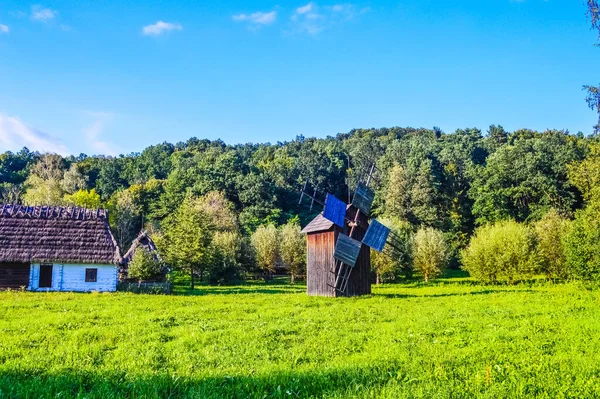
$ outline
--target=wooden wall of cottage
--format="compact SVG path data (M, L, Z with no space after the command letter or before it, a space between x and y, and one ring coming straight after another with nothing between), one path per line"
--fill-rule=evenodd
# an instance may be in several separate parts
M108 292L112 292L116 291L118 279L118 269L116 265L75 264L52 264L52 278L50 287L40 287L40 276L41 264L32 264L31 269L28 289L34 291L52 291L75 292L87 292L91 291ZM96 282L86 282L86 269L97 269Z

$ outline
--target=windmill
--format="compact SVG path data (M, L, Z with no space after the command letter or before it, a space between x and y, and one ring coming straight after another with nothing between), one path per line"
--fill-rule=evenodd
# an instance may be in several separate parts
M399 250L401 240L390 229L375 219L371 219L371 210L375 195L372 184L378 180L374 175L376 168L374 164L370 164L367 170L363 170L348 204L329 193L325 194L324 202L320 200L323 196L319 194L317 186L311 189L308 181L301 191L299 206L305 198L310 199L310 210L317 204L323 207L323 211L302 230L307 234L307 292L314 295L339 296L365 295L370 293L370 248L382 253L386 245Z

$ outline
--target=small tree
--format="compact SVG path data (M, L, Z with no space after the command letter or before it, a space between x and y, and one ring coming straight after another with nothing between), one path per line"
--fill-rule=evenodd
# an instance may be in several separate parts
M120 248L128 248L135 238L141 227L141 216L138 209L135 204L133 195L130 190L124 190L115 193L109 202L108 205L110 211L109 215L115 236Z
M534 224L534 228L536 236L538 257L539 261L539 271L545 274L549 279L554 277L563 278L567 278L568 274L565 255L564 244L564 239L570 228L570 221L559 214L556 210L552 209L539 221Z
M235 232L222 231L215 233L209 251L211 260L208 272L209 274L209 282L212 284L218 284L227 283L237 278L239 275L243 265L244 238L239 233Z
M65 171L63 175L62 185L63 191L67 194L72 194L82 190L86 191L87 185L87 178L80 169L78 164L73 163L68 170Z
M304 270L306 263L306 239L300 228L297 217L290 220L287 224L280 226L279 235L280 233L280 241L279 250L282 263L289 270L291 277L290 281L292 285L295 281L295 277L300 274Z
M161 272L162 266L155 256L145 248L139 247L135 252L128 269L128 277L142 281L153 278Z
M194 289L195 273L203 273L210 258L209 251L213 236L213 232L210 220L197 204L197 199L187 197L175 212L162 222L163 236L156 243L163 254L167 263L190 275L190 288Z
M252 235L251 240L256 256L257 263L259 267L267 276L274 272L279 255L278 251L279 243L279 235L277 229L272 224L267 226L260 226Z
M64 192L62 188L63 170L64 162L61 156L56 154L44 154L32 168L31 172L24 184L27 189L23 196L23 200L26 204L35 205L57 205L62 203Z
M535 236L525 225L512 221L503 221L495 224L481 227L476 232L467 248L462 252L463 266L471 275L479 280L487 282L494 282L500 280L507 280L512 283L518 278L528 277L532 275L537 266L535 250Z
M412 246L413 234L412 229L409 223L393 218L380 218L380 222L389 227L392 232L400 238L399 246L394 248L388 245L385 246L383 252L380 253L371 249L371 265L372 269L375 273L377 285L386 280L394 280L400 273L409 278L412 276L413 269L412 260Z
M415 269L419 271L423 274L425 282L428 282L430 278L440 275L446 267L448 259L448 250L443 233L437 229L431 228L420 228L415 235L413 242L413 261Z

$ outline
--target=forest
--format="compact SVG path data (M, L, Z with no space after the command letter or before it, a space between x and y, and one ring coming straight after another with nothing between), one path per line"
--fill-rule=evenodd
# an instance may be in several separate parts
M446 133L437 128L429 129L400 128L360 129L324 138L299 137L289 142L233 145L194 138L174 144L166 142L146 148L142 152L115 157L78 155L66 157L23 150L0 154L0 182L2 202L38 205L73 205L109 209L112 229L123 253L143 228L150 232L170 265L217 284L255 274L270 274L280 267L302 276L304 242L299 229L322 209L298 204L301 188L307 182L323 196L327 191L346 201L359 176L371 162L375 164L376 196L373 214L404 238L405 249L373 256L374 281L390 281L417 273L427 279L440 273L445 267L465 269L480 280L514 280L534 274L544 274L551 278L579 277L591 280L600 276L600 191L600 145L596 136L558 130L536 131L525 129L510 132L494 124L485 132L472 128Z

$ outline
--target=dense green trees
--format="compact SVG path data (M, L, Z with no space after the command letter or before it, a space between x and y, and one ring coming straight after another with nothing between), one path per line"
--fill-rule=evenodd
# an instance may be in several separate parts
M117 157L58 156L33 153L25 149L17 153L0 153L0 193L2 201L108 207L115 235L124 251L143 226L162 234L187 198L213 197L212 203L226 204L227 211L215 219L230 220L227 230L209 223L212 237L207 245L214 258L204 261L203 276L220 282L242 275L230 272L252 270L255 248L250 241L251 234L271 223L280 235L278 227L297 216L303 226L320 210L297 206L298 190L307 179L322 192L330 192L345 200L369 162L376 162L376 196L373 214L403 227L399 231L405 244L421 226L442 230L448 249L449 267L461 267L460 251L466 247L476 227L510 220L534 226L551 208L568 220L593 199L600 183L600 146L596 138L559 131L538 132L527 130L510 132L493 124L485 134L477 129L462 129L450 134L438 130L403 128L377 129L357 129L348 133L322 139L299 137L287 143L227 145L221 141L192 139L174 144L165 143L150 147L141 152ZM412 273L412 248L373 255L374 279L387 280ZM279 253L266 269L289 263ZM565 234L539 237L551 244ZM222 270L211 274L207 266L217 262ZM547 274L560 275L547 264Z

